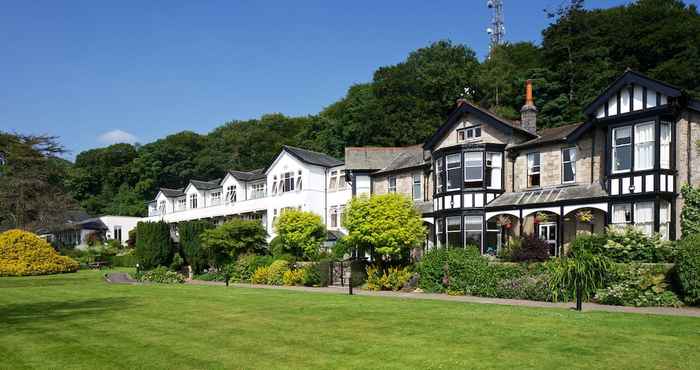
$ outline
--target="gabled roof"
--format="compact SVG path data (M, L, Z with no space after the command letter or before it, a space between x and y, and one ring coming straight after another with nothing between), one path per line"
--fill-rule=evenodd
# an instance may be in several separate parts
M250 171L243 171L229 170L228 173L231 176L240 181L244 181L245 182L257 180L264 179L265 177L264 169L258 169Z
M174 198L184 196L184 188L173 189L167 188L160 188L159 191L161 193L165 196L169 198ZM156 197L157 199L157 194Z
M306 163L319 166L326 167L333 167L340 166L345 163L326 154L322 153L294 147L286 145L283 146L283 151L285 151L299 160Z
M594 115L599 106L605 103L622 88L630 84L635 84L646 87L670 97L677 97L682 95L682 89L664 82L657 80L635 71L628 69L610 85L592 102L583 110L586 115Z
M388 165L376 172L376 174L387 173L392 172L429 165L429 162L426 162L424 158L424 151L420 145L414 145L416 146L405 147Z
M446 122L428 139L424 145L424 149L432 149L459 121L462 116L467 113L472 114L485 123L492 125L498 129L509 134L516 132L520 133L528 137L536 138L536 135L516 125L512 122L508 120L498 116L487 110L479 107L469 102L464 102L454 110Z
M539 131L538 132L539 137L510 147L512 149L523 149L551 143L561 142L565 142L569 141L569 136L581 127L585 125L582 121L581 123L569 124L567 125L549 128L545 128Z
M190 180L190 185L195 187L196 189L201 190L211 190L216 189L221 187L220 182L221 184L221 179L217 179L208 181L194 180Z

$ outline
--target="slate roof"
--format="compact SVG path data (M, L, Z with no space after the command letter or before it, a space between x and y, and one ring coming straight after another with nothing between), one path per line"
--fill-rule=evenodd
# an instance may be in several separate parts
M600 183L595 182L591 184L567 186L562 186L519 192L505 193L488 204L487 207L500 207L515 206L532 205L548 203L566 200L580 200L582 201L609 196Z
M221 187L220 183L222 179L217 179L208 181L194 180L190 180L190 184L199 190L212 190Z
M433 205L432 201L422 201L418 202L414 202L415 206L422 215L429 214L433 212Z
M345 147L345 153L346 169L353 170L361 170L374 171L383 169L388 167L396 160L398 156L405 152L420 151L422 157L422 149L420 145L405 147Z
M344 162L323 153L308 150L285 145L283 149L293 156L302 161L307 163L324 167L333 167L340 166L344 164Z
M160 188L159 191L163 193L166 197L171 198L179 197L184 196L184 188L175 189L165 188Z
M540 137L524 142L509 147L513 149L521 149L556 142L563 142L567 140L568 136L584 124L583 122L550 128L545 128L537 132Z
M228 173L232 176L238 180L243 181L252 181L261 179L265 178L264 169L257 169L252 171L243 171L229 170Z
M376 172L377 173L387 173L401 170L429 165L430 162L424 161L424 152L421 145L414 146L401 148L403 149L388 165Z

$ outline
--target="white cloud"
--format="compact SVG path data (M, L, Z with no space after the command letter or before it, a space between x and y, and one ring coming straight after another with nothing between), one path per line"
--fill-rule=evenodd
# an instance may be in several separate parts
M136 136L130 133L117 129L116 130L112 130L104 133L99 136L98 139L101 143L109 145L119 143L128 143L133 144L138 140Z

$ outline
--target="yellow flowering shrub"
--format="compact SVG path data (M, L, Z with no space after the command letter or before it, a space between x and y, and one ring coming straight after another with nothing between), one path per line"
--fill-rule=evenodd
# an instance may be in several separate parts
M251 278L251 283L254 284L267 284L268 278L270 274L270 268L267 266L261 266L263 267L258 267L254 272Z
M293 270L288 270L284 272L283 277L283 284L287 286L291 286L302 285L304 280L305 273L304 269L295 269Z
M79 267L79 263L68 257L59 255L47 242L36 235L32 233L15 229L0 234L0 276L15 276L42 275L77 271Z

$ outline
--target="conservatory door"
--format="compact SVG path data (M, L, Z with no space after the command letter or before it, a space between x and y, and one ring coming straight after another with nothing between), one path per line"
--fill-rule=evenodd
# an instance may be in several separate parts
M547 223L539 225L539 239L545 241L549 246L549 251L551 256L556 256L557 236L557 223Z

